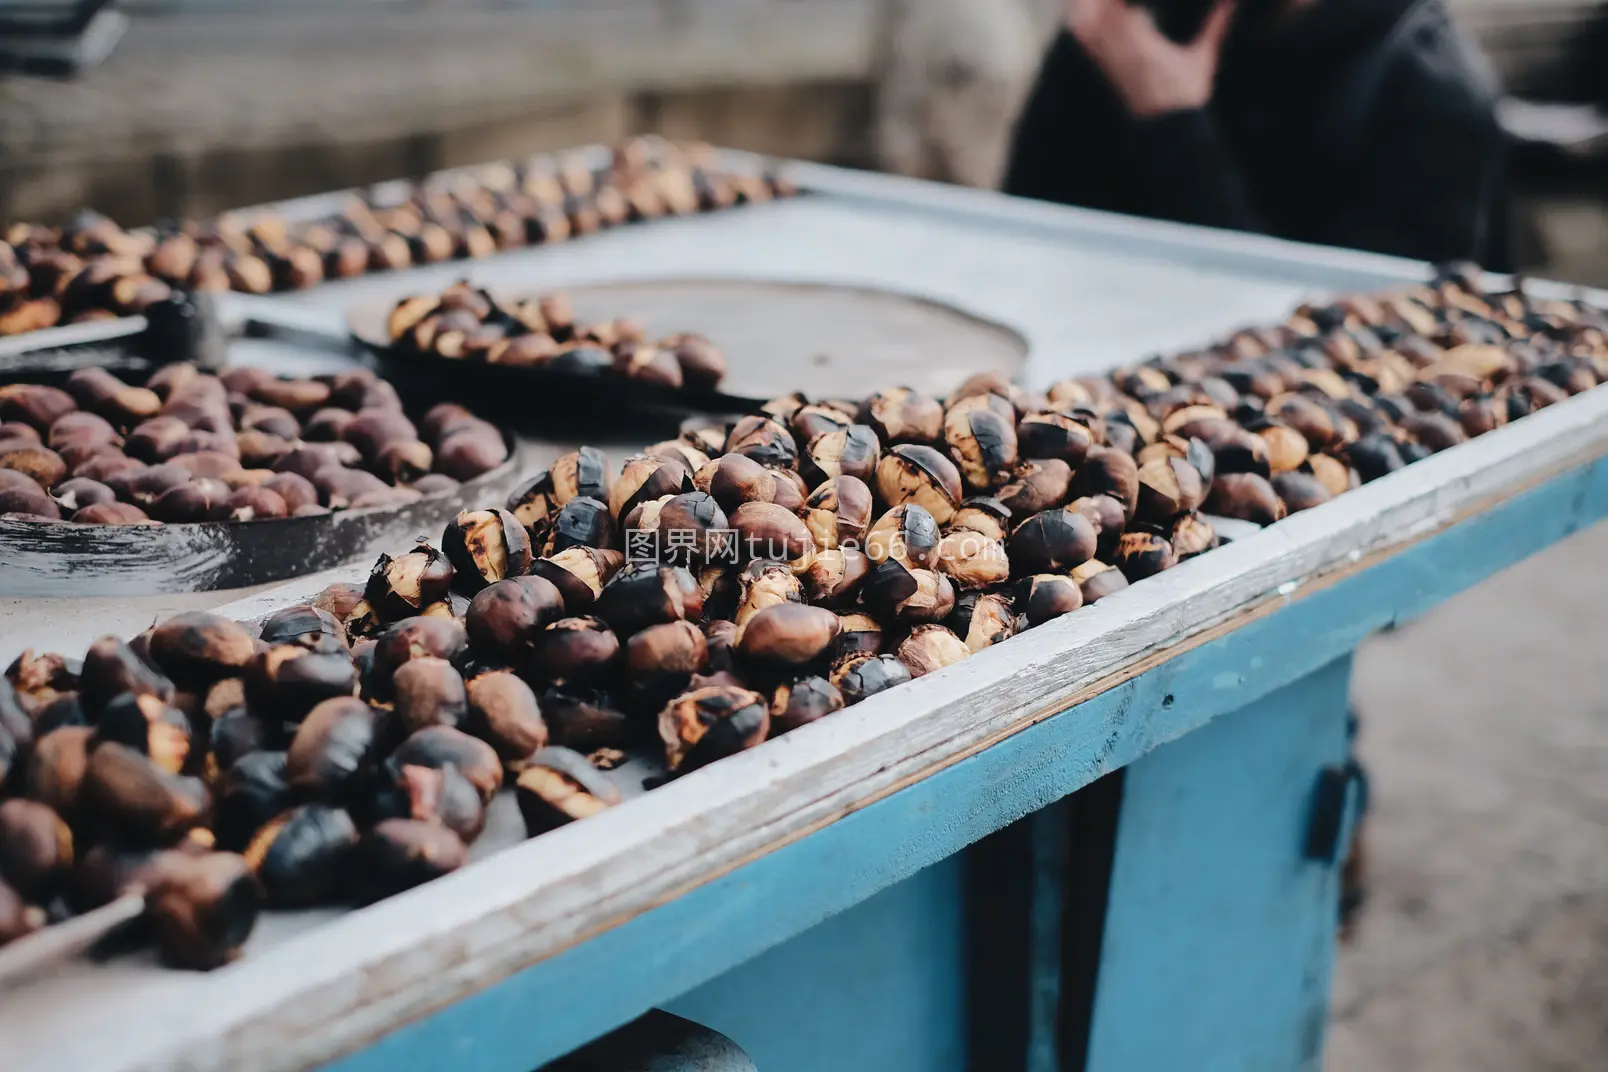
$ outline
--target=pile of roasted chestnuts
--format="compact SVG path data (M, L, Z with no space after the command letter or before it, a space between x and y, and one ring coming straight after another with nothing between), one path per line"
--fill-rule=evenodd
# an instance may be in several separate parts
M402 352L525 367L537 367L579 376L614 376L669 388L715 389L727 370L724 355L709 339L694 333L677 333L650 343L642 324L626 316L593 323L578 320L568 296L562 293L508 300L462 280L439 294L406 297L397 302L388 317L386 331L392 345Z
M268 520L352 508L400 505L454 488L501 465L508 458L508 445L498 428L458 408L450 418L413 424L390 384L364 369L313 378L282 378L251 367L232 367L214 376L186 363L163 366L142 385L129 384L101 368L74 371L62 388L33 384L0 385L0 518L116 525Z

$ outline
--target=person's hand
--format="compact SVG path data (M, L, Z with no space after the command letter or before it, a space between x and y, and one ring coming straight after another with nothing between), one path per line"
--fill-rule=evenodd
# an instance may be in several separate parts
M1232 19L1235 0L1217 0L1194 41L1181 45L1171 40L1157 27L1149 11L1123 0L1066 0L1066 26L1100 68L1128 110L1135 118L1149 118L1172 112L1202 108L1210 101L1222 46Z

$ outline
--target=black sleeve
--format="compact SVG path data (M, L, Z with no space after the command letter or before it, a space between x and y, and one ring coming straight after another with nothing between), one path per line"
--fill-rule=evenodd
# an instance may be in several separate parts
M1265 228L1251 202L1238 165L1221 136L1210 111L1202 109L1174 113L1130 124L1125 155L1131 184L1132 212L1149 217L1243 231L1261 231Z
M1429 261L1471 259L1497 270L1511 268L1509 200L1505 137L1496 118L1494 100L1438 5L1427 5L1411 27L1410 46L1394 49L1369 100L1368 116L1361 141L1354 196L1327 221L1332 233L1319 240Z
M1237 166L1208 111L1179 112L1145 121L1134 121L1091 60L1069 33L1062 31L1051 46L1014 133L1004 188L1010 194L1131 214L1241 230L1262 230Z

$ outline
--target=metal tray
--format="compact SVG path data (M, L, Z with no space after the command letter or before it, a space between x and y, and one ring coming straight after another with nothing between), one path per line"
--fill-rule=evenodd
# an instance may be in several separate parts
M510 457L499 467L448 492L399 506L344 510L318 516L257 521L141 526L78 525L65 522L0 520L0 597L139 596L242 588L290 578L406 546L416 535L438 539L442 524L459 510L500 502L512 489L522 471L519 443L505 432Z
M394 302L382 299L360 303L348 314L352 336L400 389L420 396L460 401L489 417L529 430L559 415L588 414L603 428L639 412L745 413L772 398L798 390L813 397L832 396L868 373L887 384L906 384L928 392L942 392L970 372L991 368L1015 377L1025 363L1026 341L1016 332L951 305L872 288L731 279L666 278L608 282L565 289L581 319L594 321L624 315L643 322L651 339L679 330L703 333L724 350L730 372L717 391L678 390L607 376L589 377L410 353L390 345L384 324ZM528 291L504 291L508 297L523 297Z

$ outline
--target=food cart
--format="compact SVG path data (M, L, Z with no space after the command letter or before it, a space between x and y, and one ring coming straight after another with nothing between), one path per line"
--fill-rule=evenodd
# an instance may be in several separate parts
M1357 645L1600 518L1608 509L1608 395L1592 390L1265 529L1223 527L1233 542L1111 598L590 818L521 844L517 821L496 813L473 866L363 910L269 914L238 963L208 974L172 972L138 956L65 964L0 997L0 1067L12 1069L534 1069L603 1038L629 1056L578 1067L797 1070L1318 1067L1334 956L1339 874L1359 793L1346 772L1348 674ZM466 272L484 284L545 287L645 281L821 284L914 296L1008 328L1025 344L1024 381L1034 385L1206 341L1318 295L1422 280L1422 264L1120 217L794 163L784 170L806 196L713 216L671 220L476 262ZM101 632L132 634L150 623L150 603L7 601L0 616L5 659L26 645L75 651ZM340 332L352 304L429 289L466 274L456 262L242 302ZM243 620L304 601L332 579L361 579L364 562L229 601L226 593L185 598ZM236 350L257 364L316 361L278 341L248 340Z

